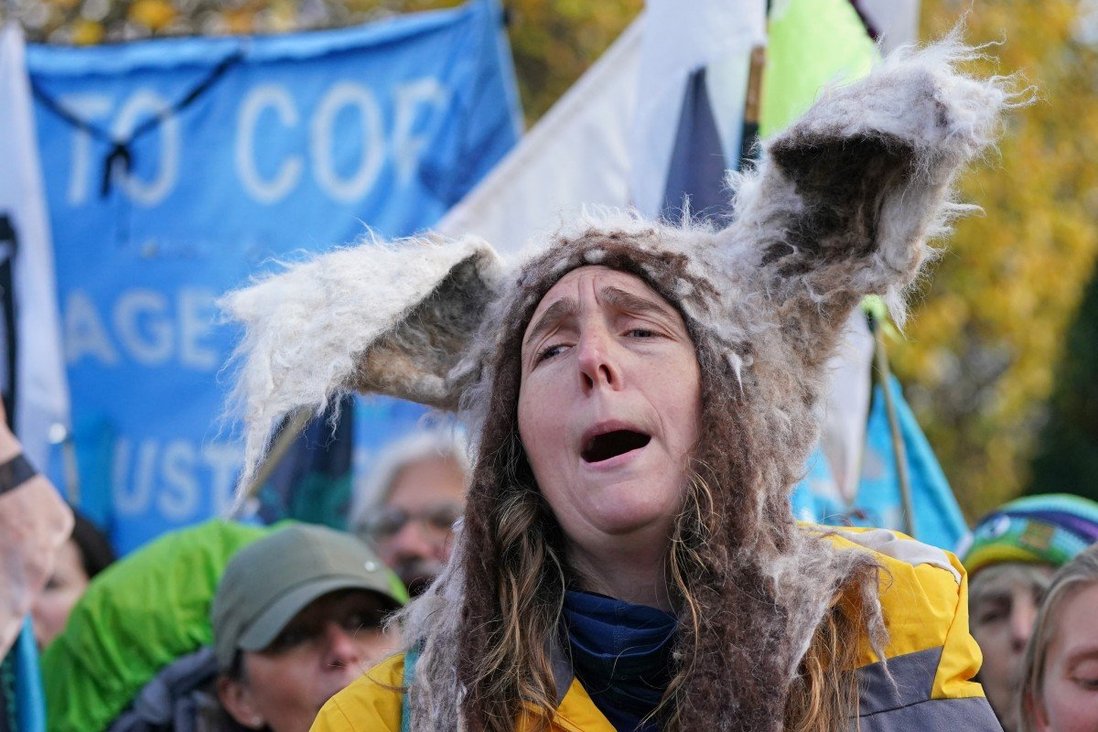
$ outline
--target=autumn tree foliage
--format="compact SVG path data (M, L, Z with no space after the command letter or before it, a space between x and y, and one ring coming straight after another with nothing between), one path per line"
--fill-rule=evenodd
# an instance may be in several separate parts
M1064 346L1065 357L1060 360L1056 371L1052 397L1049 401L1049 419L1040 433L1037 451L1030 474L1028 492L1035 493L1054 491L1076 493L1098 501L1098 379L1094 378L1098 370L1098 279L1092 276L1082 303L1076 313Z
M1030 482L1030 461L1063 360L1073 360L1065 335L1093 273L1098 245L1098 51L1087 4L1069 0L959 2L955 0L922 0L923 37L932 38L947 32L965 14L969 42L990 43L977 66L982 73L1017 74L1017 87L1033 86L1037 102L1009 116L999 151L961 181L963 198L980 204L985 212L959 222L933 277L923 289L904 341L893 344L893 359L922 424L970 518L1020 493ZM1034 485L1040 491L1072 491L1073 485Z

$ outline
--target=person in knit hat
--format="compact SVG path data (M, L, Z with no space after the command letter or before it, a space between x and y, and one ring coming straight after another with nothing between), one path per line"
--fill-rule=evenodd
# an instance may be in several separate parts
M1007 732L1014 732L1018 727L1016 700L1026 645L1032 632L1042 598L1055 571L1098 540L1098 502L1063 493L1023 497L1007 503L981 519L957 551L970 576L970 613L972 632L982 651L984 660L979 677L989 701Z
M904 293L931 252L927 244L962 207L950 202L950 185L961 167L990 145L1009 97L1002 79L978 80L959 74L953 64L973 55L954 40L892 57L860 82L827 90L799 122L767 143L759 167L736 182L736 219L720 231L686 220L675 225L609 211L570 222L522 262L504 263L479 239L372 242L326 254L226 297L226 310L245 325L239 393L247 422L243 484L248 484L283 416L299 408L318 409L349 389L408 398L465 416L476 449L467 505L446 570L401 616L405 648L327 702L313 730L775 730L999 729L974 675L980 658L965 621L967 583L960 562L945 552L882 530L859 532L796 524L788 497L816 440L826 364L848 314L866 292L883 294L902 322Z

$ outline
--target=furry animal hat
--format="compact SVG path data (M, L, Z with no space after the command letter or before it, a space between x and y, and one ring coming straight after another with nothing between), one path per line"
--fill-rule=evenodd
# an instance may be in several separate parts
M464 524L447 571L407 613L406 638L424 647L411 695L414 730L462 727L471 719L468 682L481 662L487 632L506 609L499 606L497 511L513 491L525 458L516 436L521 337L539 300L567 271L594 263L634 273L680 310L694 343L702 375L702 439L694 462L714 491L696 595L703 614L696 628L703 653L692 659L688 690L678 701L685 728L780 730L786 697L817 626L835 597L856 578L865 601L879 610L875 580L864 580L873 558L857 552L839 552L794 524L787 499L818 433L818 409L826 364L848 312L869 292L884 295L896 320L904 320L904 293L931 252L926 243L967 207L950 202L950 185L958 170L994 140L1000 111L1011 102L1000 80L975 80L953 68L973 54L953 38L922 51L896 54L859 82L827 90L802 119L767 144L758 168L734 181L736 220L723 230L645 221L630 213L599 213L568 224L526 261L505 264L483 241L419 239L386 244L371 242L318 257L228 296L227 309L248 328L238 354L244 363L238 392L247 411L245 485L254 472L278 424L292 409L318 410L349 389L399 396L447 410L462 410L469 420L477 454ZM680 647L677 658L694 657L693 649Z

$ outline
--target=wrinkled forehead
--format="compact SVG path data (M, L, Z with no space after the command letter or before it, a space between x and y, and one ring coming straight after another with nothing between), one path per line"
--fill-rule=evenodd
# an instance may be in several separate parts
M505 294L493 307L493 312L483 321L481 345L492 355L485 355L486 363L491 363L491 375L485 384L492 393L508 402L518 396L522 355L525 337L538 309L552 304L548 296L555 286L574 272L596 267L613 272L634 286L642 285L679 316L696 349L706 338L698 315L706 317L711 304L717 301L716 287L695 268L695 256L686 254L687 242L675 240L675 232L669 233L657 226L643 231L622 233L591 228L578 236L560 238L539 255L528 261L517 271L511 287L504 290Z
M1037 598L1045 591L1056 568L1044 563L1016 562L1001 562L981 569L970 577L970 603L974 606L982 602L1014 597L1019 594Z
M658 309L682 320L677 308L639 276L603 265L584 265L569 271L552 285L539 301L526 325L524 337L542 320L572 313L576 309L578 301L586 290L590 290L600 305L614 307L625 310L634 309L641 310Z

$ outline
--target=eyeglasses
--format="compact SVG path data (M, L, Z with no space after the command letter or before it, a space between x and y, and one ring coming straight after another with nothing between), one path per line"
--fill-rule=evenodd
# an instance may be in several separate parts
M434 537L444 539L452 532L455 523L462 514L462 506L456 503L448 502L434 505L414 513L395 506L387 506L379 507L374 514L367 519L364 526L366 534L374 540L383 540L395 536L410 522L418 522L425 532Z
M334 622L349 636L354 637L366 629L379 629L389 611L372 606L364 608L354 607L345 609L334 617L319 619L306 623L290 622L263 651L269 654L281 654L305 645L318 646L325 642L327 622Z
M274 656L285 654L304 648L321 649L331 642L331 628L333 624L341 629L344 634L354 639L364 639L381 630L385 617L392 612L394 603L383 595L371 590L353 588L344 590L337 590L322 596L309 604L292 618L262 652Z

